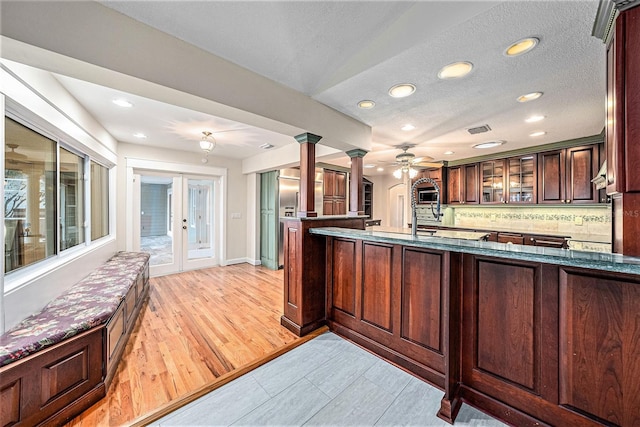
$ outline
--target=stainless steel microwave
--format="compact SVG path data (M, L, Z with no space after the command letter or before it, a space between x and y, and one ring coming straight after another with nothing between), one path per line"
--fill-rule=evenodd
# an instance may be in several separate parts
M436 202L438 198L438 191L431 187L425 188L419 188L417 191L418 203L427 203Z

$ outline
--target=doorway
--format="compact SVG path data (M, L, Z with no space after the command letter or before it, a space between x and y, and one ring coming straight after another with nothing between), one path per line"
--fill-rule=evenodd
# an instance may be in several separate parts
M388 193L388 201L390 224L391 227L396 227L401 228L405 227L405 200L406 186L402 182L389 188Z
M134 200L139 200L134 205L134 218L138 218L138 230L134 230L134 245L142 251L150 253L150 273L155 276L214 266L218 265L220 257L216 250L220 237L216 232L220 220L216 214L219 197L219 179L212 177L202 177L179 174L171 174L143 171L134 173Z

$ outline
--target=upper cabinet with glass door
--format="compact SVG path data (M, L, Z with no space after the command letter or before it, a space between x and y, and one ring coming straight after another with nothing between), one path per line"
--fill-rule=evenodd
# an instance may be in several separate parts
M505 162L502 158L498 160L485 161L481 163L481 189L482 193L481 198L481 203L486 204L505 203L504 176L504 168Z
M535 204L537 199L536 196L536 168L537 158L535 154L506 159L508 173L507 178L506 203L531 204Z

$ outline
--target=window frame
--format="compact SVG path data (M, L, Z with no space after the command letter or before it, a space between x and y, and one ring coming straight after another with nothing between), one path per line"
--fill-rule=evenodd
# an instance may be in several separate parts
M38 277L110 242L115 240L114 202L116 181L115 176L116 165L105 158L95 154L92 150L59 129L47 123L33 112L22 108L18 103L10 102L10 98L5 98L4 116L34 132L53 141L55 145L56 161L56 206L55 243L56 253L50 256L8 272L3 272L4 294L19 288ZM83 222L84 238L78 244L63 250L61 246L60 228L61 224L60 211L61 198L60 171L60 153L62 148L83 159ZM91 184L90 169L91 161L107 169L107 197L109 202L108 213L108 234L95 240L91 240ZM2 165L3 171L6 175L5 163L3 160ZM13 105L19 107L14 110Z

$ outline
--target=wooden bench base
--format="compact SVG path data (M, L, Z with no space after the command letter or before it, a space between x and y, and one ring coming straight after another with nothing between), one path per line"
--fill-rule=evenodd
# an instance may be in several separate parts
M148 263L129 290L126 296L108 322L5 366L0 369L0 427L8 426L61 425L67 422L105 396L141 309L148 297L149 289Z

